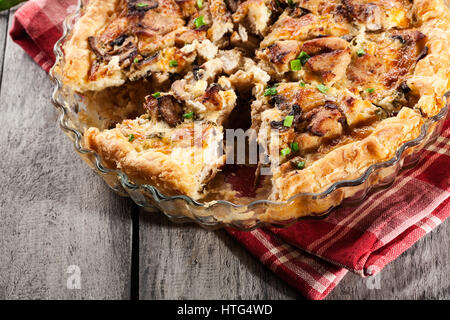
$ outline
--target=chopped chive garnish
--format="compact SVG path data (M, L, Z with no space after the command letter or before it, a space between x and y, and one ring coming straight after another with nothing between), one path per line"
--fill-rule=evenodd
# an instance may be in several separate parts
M128 140L130 142L131 142L135 139L134 134L130 134Z
M264 93L264 96L272 96L277 94L277 90L276 87L270 87L272 88L267 88Z
M202 16L200 16L195 19L194 20L194 25L196 29L197 27L197 29L207 24L204 21L204 17Z
M356 53L358 57L360 57L366 54L366 52L362 49L358 49Z
M203 5L203 0L197 0L197 5L199 9L202 9Z
M372 93L376 90L373 88L368 88L367 91L368 93Z
M297 168L299 169L303 169L305 166L305 161L299 161L297 164Z
M140 7L146 7L149 5L146 3L140 2L142 3L139 3L135 6Z
M299 85L302 87L305 87L306 86L305 82L301 81L300 81Z
M194 112L190 112L183 114L183 118L188 119L189 119L193 118L194 114Z
M294 0L288 0L287 2L290 7L291 5L291 7L295 5L293 1Z
M328 87L322 84L317 85L316 87L320 92L325 94L328 90Z
M161 93L160 95L160 92L156 92L152 94L153 99L154 98L156 98L160 97Z
M292 151L296 152L297 150L298 152L299 148L298 142L293 142L292 144L291 142L291 147Z
M297 71L301 70L302 65L300 60L299 59L295 59L295 60L290 61L290 64L291 70L296 71Z
M286 127L291 127L294 119L294 116L292 115L288 115L284 120L283 125Z
M138 58L134 58L133 62L136 64L140 61L139 60Z
M290 154L291 150L288 146L287 148L282 149L280 152L282 156L285 156Z
M169 66L172 67L177 67L178 65L178 64L177 60L170 60L169 62Z
M304 65L305 65L308 60L310 57L306 52L302 51L299 55L298 58L303 66Z

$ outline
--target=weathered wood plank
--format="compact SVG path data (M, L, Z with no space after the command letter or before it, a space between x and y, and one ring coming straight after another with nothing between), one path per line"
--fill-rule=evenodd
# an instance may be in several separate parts
M368 278L364 279L354 274L347 275L339 285L326 299L446 299L450 299L450 281L449 270L450 252L448 245L450 242L450 221L446 221L436 229L415 244L390 264L385 267L374 279Z
M299 294L284 283L255 259L242 247L223 230L213 232L204 230L193 224L174 224L159 213L151 213L141 211L140 219L140 299L285 299L300 298Z
M140 212L140 298L145 299L283 299L302 298L299 294L264 267L224 231L209 232L194 225L176 225L158 213ZM349 273L327 299L450 299L450 279L448 272L449 251L447 245L450 241L449 222L446 222L417 243L387 267L374 279L364 279L357 275Z
M85 299L96 298L127 299L130 295L131 211L135 208L129 199L120 198L110 191L102 179L95 175L74 152L71 142L62 133L56 124L57 113L50 102L52 87L47 75L8 37L6 47L0 97L0 126L2 133L0 137L0 162L1 166L0 177L0 222L0 299L70 299ZM79 266L81 273L81 290L69 290L66 285L69 275L65 273L70 265ZM6 16L0 16L1 34L5 33ZM10 14L9 25L13 21Z
M0 81L3 73L3 65L4 57L6 42L8 26L9 15L9 11L2 11L4 12L0 12L0 63Z

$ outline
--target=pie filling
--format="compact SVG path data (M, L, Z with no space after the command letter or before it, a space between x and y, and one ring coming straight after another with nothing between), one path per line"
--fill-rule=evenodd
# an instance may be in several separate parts
M251 126L269 161L258 165L258 171L265 166L271 171L272 200L284 200L299 192L319 192L337 180L358 177L371 164L389 159L403 143L418 136L424 119L434 112L429 103L418 103L424 94L414 87L414 74L417 64L429 55L428 37L416 14L413 2L406 0L243 0L98 0L89 2L78 25L95 25L83 31L84 40L66 43L66 50L84 45L86 65L79 77L68 67L65 73L66 83L87 97L106 96L105 92L128 90L134 86L146 86L137 96L140 105L131 109L124 99L112 100L118 110L128 110L120 117L113 117L108 129L89 128L85 134L87 146L100 154L109 166L122 169L135 181L153 184L169 195L183 193L198 199L206 197L210 183L226 162L226 156L220 152L227 149L223 135L227 128L236 128L236 118L250 117ZM109 5L110 12L101 20L92 8L104 8ZM79 57L67 53L66 64L74 65ZM439 105L437 92L426 96Z

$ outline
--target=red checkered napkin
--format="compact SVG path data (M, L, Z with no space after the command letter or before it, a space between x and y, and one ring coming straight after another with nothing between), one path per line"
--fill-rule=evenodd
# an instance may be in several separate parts
M395 183L390 189L373 195L358 207L336 209L325 220L304 220L287 229L267 228L246 232L227 230L265 265L289 284L311 299L323 299L339 282L349 269L363 276L373 275L446 219L450 214L450 170L450 121L447 121L437 142L425 149L423 158L416 167L401 172ZM66 15L75 9L75 0L32 0L21 7L16 13L12 28L10 32L12 38L43 68L48 72L54 60L52 48L57 39L61 36L61 22Z
M55 59L53 51L53 47L57 40L61 37L63 29L62 23L66 16L76 10L78 1L76 0L33 0L28 2L17 10L14 16L13 24L10 31L10 35L14 41L22 47L33 59L37 63L46 71L48 72L54 63Z

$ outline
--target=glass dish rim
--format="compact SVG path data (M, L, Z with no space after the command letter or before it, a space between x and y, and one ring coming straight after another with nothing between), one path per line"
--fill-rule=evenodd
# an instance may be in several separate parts
M391 159L370 165L358 178L338 181L330 185L326 190L316 193L298 193L283 201L277 201L265 199L260 199L252 201L246 204L237 204L227 200L212 200L205 202L198 201L186 195L182 194L171 196L164 195L156 187L146 184L137 184L130 181L127 174L118 169L110 169L103 165L102 159L99 154L91 150L85 149L82 144L82 139L83 135L78 129L73 126L69 125L67 117L70 112L64 102L59 101L58 94L63 87L62 82L57 73L57 66L63 61L64 55L60 45L66 40L70 33L71 29L69 21L80 16L84 0L78 0L78 5L76 10L65 18L63 22L63 33L59 40L54 44L54 52L56 60L54 65L49 72L51 80L55 83L51 99L53 104L60 113L58 121L61 128L68 133L73 135L73 143L76 151L81 154L89 154L95 157L94 163L97 170L102 174L114 173L118 176L122 186L128 189L135 190L142 188L150 192L155 201L159 202L177 200L184 200L187 204L206 208L220 204L230 206L236 208L245 208L249 209L254 206L262 204L273 205L288 205L299 197L309 196L315 199L321 199L326 197L333 192L338 189L346 187L362 185L369 179L370 175L378 169L393 166L402 156L405 151L409 148L420 144L427 136L429 127L446 116L450 103L450 90L443 97L446 105L441 109L439 113L425 120L421 127L421 131L418 137L402 144ZM327 216L324 214L319 216L304 216L299 218L318 217Z

